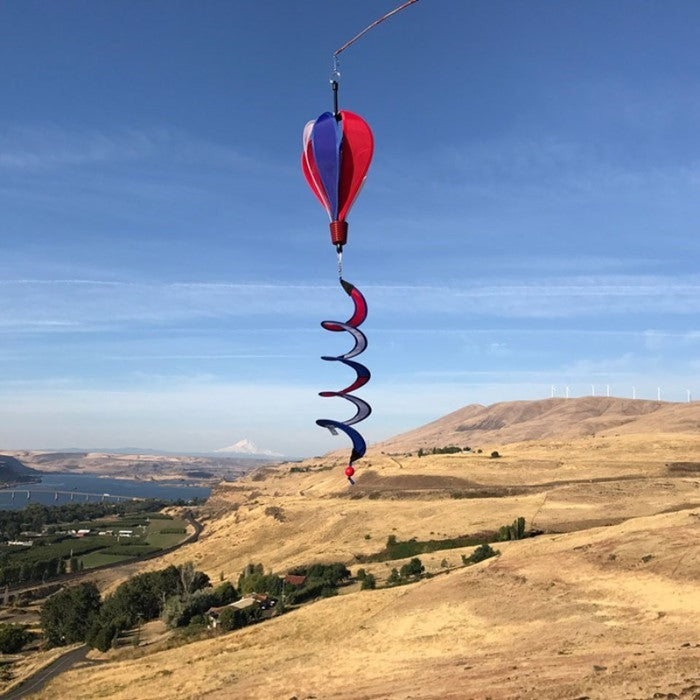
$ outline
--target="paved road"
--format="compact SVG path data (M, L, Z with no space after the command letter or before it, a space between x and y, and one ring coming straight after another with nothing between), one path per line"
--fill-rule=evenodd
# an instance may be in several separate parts
M90 647L86 645L82 646L67 652L43 669L34 674L28 678L18 687L2 697L2 700L19 700L31 694L39 692L43 686L55 677L69 668L74 664L85 659Z

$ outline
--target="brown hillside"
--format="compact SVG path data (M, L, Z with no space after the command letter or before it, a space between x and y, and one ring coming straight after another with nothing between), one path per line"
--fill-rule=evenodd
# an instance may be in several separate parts
M700 689L700 547L700 436L697 405L592 398L470 406L424 428L370 449L358 466L357 485L349 488L343 474L347 453L268 467L235 482L220 485L198 515L206 524L200 540L157 560L132 566L153 569L192 560L217 583L222 577L235 583L243 566L254 561L281 575L304 563L342 561L355 573L361 566L376 577L380 588L366 592L353 583L334 598L317 601L252 627L187 644L174 638L99 653L49 684L40 697L105 698L190 698L419 698L559 700L576 698L630 700L665 696L696 700ZM431 577L406 586L383 588L393 567L400 568L407 560L365 561L384 548L387 538L437 540L479 534L485 537L519 517L541 535L513 542L491 542L501 555L470 567L463 562L475 548L439 549L419 556ZM420 438L426 447L452 444L482 446L484 451L418 457L414 450ZM102 591L114 587L114 571L96 575ZM450 435L470 436L456 442Z
M564 698L610 699L695 698L700 689L697 626L700 615L700 599L693 573L700 565L698 550L689 550L683 540L698 529L698 515L687 511L633 520L618 526L500 545L501 557L404 587L357 592L322 601L254 627L172 649L123 650L120 657L67 672L51 684L42 697L130 699L163 697L178 698L278 698L357 699L415 698L560 700Z
M477 446L483 444L502 444L547 439L567 439L605 435L612 431L619 434L652 433L700 432L700 403L675 403L602 397L585 397L570 399L555 398L536 401L521 401L500 403L489 406L470 405L426 425L380 443L377 447L388 452L402 452L437 446Z

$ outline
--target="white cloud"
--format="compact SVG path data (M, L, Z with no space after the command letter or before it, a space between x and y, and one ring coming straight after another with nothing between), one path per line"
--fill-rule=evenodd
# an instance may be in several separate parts
M1 282L5 302L0 312L0 328L35 328L53 331L131 322L158 324L201 319L248 318L284 320L287 325L293 318L329 315L328 297L337 290L329 285L182 283L139 283L87 280L6 280ZM700 309L700 282L694 277L616 277L552 279L548 282L523 283L505 280L496 286L475 280L464 286L368 286L363 290L372 301L372 310L381 328L392 317L414 317L418 326L425 314L476 318L486 316L509 318L603 318L623 314L655 314L682 315L697 314ZM348 313L344 306L337 314Z
M166 132L156 132L149 134L145 132L125 129L110 133L97 131L71 132L52 125L37 126L27 127L16 127L0 132L0 170L17 171L46 170L100 163L135 160L149 156L162 147L162 143L168 138Z

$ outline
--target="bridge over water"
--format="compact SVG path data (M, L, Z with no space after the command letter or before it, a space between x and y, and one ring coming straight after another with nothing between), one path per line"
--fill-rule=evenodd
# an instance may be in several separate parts
M128 501L142 501L146 499L139 497L117 495L106 493L96 493L70 490L72 491L48 489L8 489L4 490L0 490L0 499L7 500L4 496L8 495L10 500L13 502L22 500L31 501L32 495L49 495L53 494L53 500L58 501L62 500L69 501L74 501L79 500L88 501L93 500L103 502L107 501L111 502Z

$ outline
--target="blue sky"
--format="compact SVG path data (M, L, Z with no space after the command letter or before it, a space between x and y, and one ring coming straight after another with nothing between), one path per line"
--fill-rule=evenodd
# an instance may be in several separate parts
M348 340L320 329L320 320L346 317L349 302L338 286L326 216L305 184L298 165L303 125L331 107L330 72L332 51L398 2L126 0L0 1L0 412L0 446L4 449L130 445L180 451L211 451L248 438L263 448L300 457L346 446L313 424L317 417L348 418L348 404L315 393L345 387L346 370L318 357L345 351ZM367 364L374 376L359 393L375 408L362 430L370 443L417 426L467 404L547 397L593 393L632 396L679 401L700 393L700 276L697 265L700 242L700 50L697 43L700 4L693 1L578 1L422 0L369 33L341 56L340 106L363 115L373 129L377 149L365 187L350 213L344 272L369 300Z

